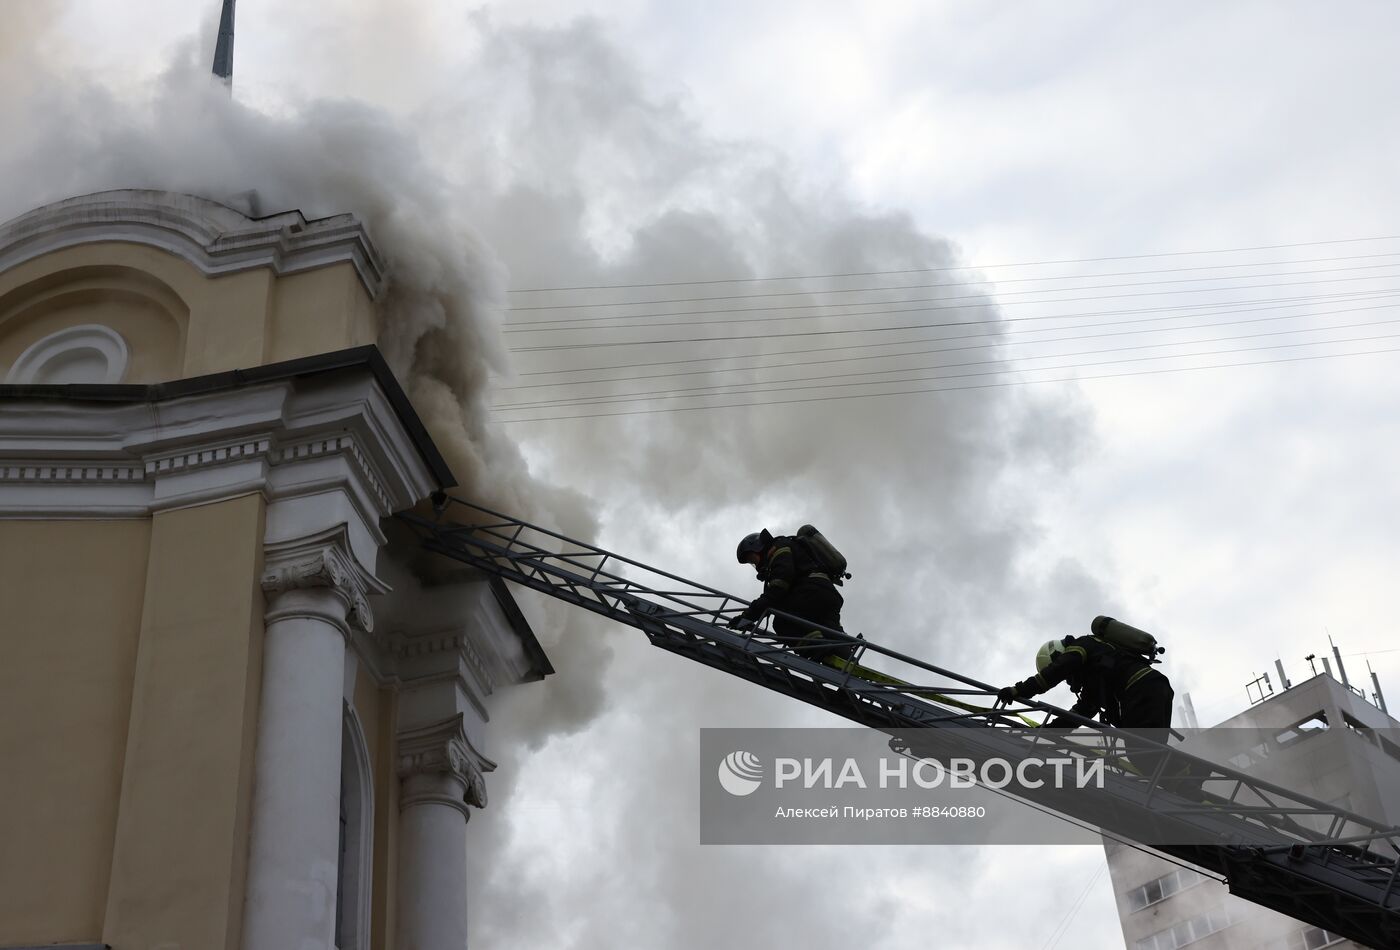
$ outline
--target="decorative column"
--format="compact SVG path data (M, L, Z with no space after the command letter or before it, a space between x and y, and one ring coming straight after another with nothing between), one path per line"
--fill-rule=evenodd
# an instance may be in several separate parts
M469 817L468 806L485 807L486 793L483 774L471 760L462 713L440 721L404 731L398 734L400 796L398 889L396 950L464 950L467 937L466 896L466 824Z
M366 579L350 554L343 525L318 534L266 546L262 587L268 595L243 941L247 950L333 950L337 887L343 678L346 639L352 623L368 629L373 622L365 599Z

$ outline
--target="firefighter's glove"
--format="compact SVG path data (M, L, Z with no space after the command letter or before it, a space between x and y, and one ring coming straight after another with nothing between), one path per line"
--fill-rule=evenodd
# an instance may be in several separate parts
M997 694L997 703L1000 705L1009 705L1018 696L1016 686L1008 686L999 690Z
M727 626L731 629L741 632L746 632L752 630L756 625L757 621L741 614L733 617L728 621Z

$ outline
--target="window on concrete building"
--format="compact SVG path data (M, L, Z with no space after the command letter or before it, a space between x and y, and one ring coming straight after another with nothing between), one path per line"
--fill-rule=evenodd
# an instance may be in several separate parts
M1383 737L1377 736L1381 750L1394 759L1400 762L1400 746Z
M1181 922L1135 942L1135 950L1178 950L1224 929L1236 921L1228 906L1223 906L1215 910Z
M1260 743L1251 747L1247 752L1243 752L1231 757L1228 761L1238 769L1245 770L1269 757L1270 751L1267 743Z
M337 950L368 950L370 943L369 925L372 867L373 789L368 750L358 718L350 704L345 704L342 735L340 814L340 841L338 862L335 943Z
M1275 739L1279 746L1287 746L1329 729L1329 725L1325 712L1319 711L1276 734Z
M1341 936L1316 927L1307 927L1291 934L1284 943L1280 943L1278 947L1290 950L1318 950L1346 939Z
M1350 715L1344 712L1342 716L1345 725L1350 731L1366 741L1378 747L1386 754L1400 761L1400 748L1386 738L1377 730L1362 723Z
M1127 898L1131 911L1135 912L1164 900L1185 889L1200 883L1208 878L1188 868L1178 868L1161 877L1155 879L1128 892Z

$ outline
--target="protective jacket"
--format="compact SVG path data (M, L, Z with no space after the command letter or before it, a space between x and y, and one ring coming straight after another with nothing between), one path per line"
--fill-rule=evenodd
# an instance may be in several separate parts
M841 631L840 612L844 602L831 577L824 573L802 539L791 537L776 537L762 556L757 568L759 578L764 581L763 593L742 613L745 619L756 621L771 609L792 615L775 617L772 627L779 637L793 642L804 655L819 660L834 656L849 656L855 647L855 639L843 634L834 634L817 629L816 625L831 631Z
M757 565L757 575L764 583L763 593L744 611L743 617L756 620L772 609L797 613L790 608L793 602L801 599L805 589L816 587L834 587L831 578L822 572L799 538L783 536L775 537Z
M1045 669L1015 685L1016 697L1029 698L1047 691L1062 682L1067 682L1078 697L1070 711L1089 719L1097 717L1112 726L1128 728L1145 727L1169 728L1173 693L1168 678L1140 655L1129 652L1095 636L1065 637L1065 649L1054 656ZM1052 721L1046 725L1071 725Z

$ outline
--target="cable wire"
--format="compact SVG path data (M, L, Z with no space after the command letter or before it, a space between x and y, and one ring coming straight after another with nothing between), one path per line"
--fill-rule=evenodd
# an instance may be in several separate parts
M712 301L762 299L779 297L881 292L954 286L999 285L1013 283L1095 279L1108 277L1137 276L1230 268L1278 266L1361 260L1400 256L1400 252L1388 252L1379 254L1237 264L1206 265L1195 267L1112 272L1095 274L1076 274L980 280L957 280L953 282L906 284L852 288L806 289L790 291L674 298L657 298L641 300L539 305L506 308L506 312L588 309ZM1198 280L1221 280L1324 272L1394 266L1390 264L1372 264L1346 268L1331 268L1312 271L1290 271L1280 275L1228 275L1145 282L1150 283L1171 283ZM545 319L538 323L569 322L562 319ZM528 325L528 321L512 321L505 325Z
M986 292L945 296L828 304L798 304L771 306L672 311L640 314L611 314L604 316L531 321L505 325L503 333L550 332L576 330L632 329L632 324L611 324L602 326L562 327L555 324L574 323L598 323L609 320L625 319L640 320L652 318L738 313L763 313L786 310L865 306L875 304L931 303L962 300L983 301L975 306L1054 303L1139 296L1237 291L1380 279L1394 275L1368 274L1353 277L1238 285L1231 287L1211 287L1154 291L1135 294L1114 294L1007 301L1003 297L1048 292L1043 290L1006 291L990 294ZM649 326L702 326L777 320L832 318L860 315L848 313L834 313L760 318L653 323ZM1211 280L1237 280L1236 276L1217 278L1193 278L1189 280L1136 282L1084 286L1047 291L1055 293L1151 286ZM1342 272L1363 269L1394 268L1400 264L1390 263L1350 268L1248 275L1246 279ZM944 285L954 290L966 285ZM868 311L873 313L910 311Z
M1400 346L1341 354L1319 354L1204 366L1175 367L1127 372L1065 377L1039 380L1024 380L981 383L944 387L936 387L880 393L811 397L783 400L772 400L749 403L731 403L712 406L679 407L531 418L527 419L498 420L504 423L519 423L598 418L736 408L887 397L933 392L943 392L997 388L1048 383L1076 382L1250 366L1297 362L1353 356L1377 355L1400 352Z
M760 339L777 339L810 336L828 336L861 333L894 332L936 327L940 324L918 324L890 327L869 327L803 331L706 337L685 337L654 340L620 341L542 345L509 348L510 352L552 352L573 350L656 345L705 343ZM1058 302L1077 302L1083 300L1117 299L1127 297L1162 296L1155 291L1080 298L1066 298ZM1354 278L1328 280L1254 286L1235 289L1249 289L1294 286L1317 283L1331 283L1373 278ZM1021 318L1001 318L999 322L1040 319L1035 317ZM1191 293L1202 291L1182 290L1169 293ZM1026 303L1026 301L1000 302L999 307L1009 303ZM1229 302L1217 302L1209 305L1218 306ZM921 308L930 310L947 308Z
M1061 328L1036 328L1008 331L999 334L993 331L936 338L940 342L984 338L992 338L986 343L823 359L795 361L744 367L714 368L671 373L657 373L499 387L500 392L510 392L532 389L595 385L653 379L746 372L795 366L802 367L861 361L904 358L913 356L991 348L997 346L1023 346L1152 333L1174 333L1187 330L1216 328L1265 322L1301 319L1397 307L1397 303L1297 314L1282 314L1238 320L1217 321L1186 326L1132 329L1025 340L1007 340L1009 336L1043 333ZM1078 328L1083 329L1163 322L1197 314L1184 314L1179 316L1155 317L1095 324L1082 324ZM732 359L748 359L794 352L843 352L847 349L819 348L806 351L788 351L772 354L737 354L731 357L700 358L701 363ZM1266 307L1221 311L1200 316L1218 316L1275 309ZM584 372L588 370L561 370L556 372ZM880 343L865 346L889 346L894 344ZM1291 332L1306 332L1308 328L1303 328Z
M602 405L652 400L704 398L708 396L754 395L811 390L827 390L876 385L885 385L1001 374L1020 371L1036 372L1158 360L1227 355L1268 350L1348 343L1369 342L1400 337L1399 333L1336 340L1324 340L1179 354L1167 354L1046 367L1015 369L1016 360L985 360L883 371L888 372L921 372L925 370L990 365L1011 365L1011 369L984 372L943 374L882 381L872 380L799 386L781 386L766 389L730 384L692 388L696 390L726 390L690 395L688 390L609 395L545 401L493 407L501 411L528 408L553 408L564 405ZM1023 357L1019 359L1053 359L1105 354L1163 346L1186 345L1209 341L1188 341L1184 343L1147 344L1134 347L1117 347L1066 354L1049 354L1038 357ZM1306 329L1241 336L1225 340L1314 331ZM1362 326L1396 323L1395 319L1351 326ZM769 382L804 382L804 379ZM866 376L870 373L856 373L847 375Z
M1042 945L1042 950L1053 950L1068 931L1068 927L1084 903L1092 889L1107 868L1106 858L1105 863L1099 867L1094 875L1085 886L1076 900L1070 907L1065 916L1047 938L1046 943Z
M703 395L752 394L902 383L980 374L954 374L950 376L917 377L894 380L864 380L844 383L826 383L810 386L783 386L772 389L755 389L740 383L716 384L679 390L655 390L637 393L624 393L549 399L533 402L498 405L491 408L500 411L528 408L551 408L564 405L598 405L641 401L649 398L660 399L699 398ZM982 360L830 375L821 378L825 380L987 365L1014 365L1019 361L1070 358L1172 346L1184 346L1295 334L1399 323L1397 319L1315 328L1303 328L1198 340L1167 342L1020 357L1013 359ZM1171 359L1250 352L1271 346L1199 353L1166 354L1142 359ZM1320 340L1280 345L1291 347L1356 342L1372 342L1386 335L1340 340ZM817 377L799 377L792 379L766 381L770 383L803 382ZM1026 372L1074 367L1027 367Z
M735 354L667 360L660 360L523 372L520 377L555 375L566 373L607 371L621 369L702 363L760 356L796 355L904 345L921 340L858 344L846 344L841 347L821 347L776 351L760 354ZM1220 302L1181 305L1165 307L1137 308L1022 317L994 317L983 320L963 321L925 325L917 329L992 325L1120 314L1154 313L1228 306ZM1219 311L1219 314L1273 309L1272 304L1291 306L1323 301L1355 299L1381 299L1394 296L1400 292L1357 291L1343 293L1281 298L1261 298L1251 301L1236 301L1232 303L1263 303L1271 306L1235 310ZM1041 332L1063 328L1052 327L1027 332ZM1164 317L1155 319L1177 319L1181 317ZM761 336L744 338L767 339Z
M614 289L629 289L670 286L709 285L728 283L749 283L791 280L802 280L942 272L973 269L981 270L997 268L1061 265L1215 254L1243 253L1257 251L1315 247L1400 239L1398 235L1390 236L1364 237L1219 249L1149 253L1145 254L1009 263L945 266L896 270L881 270L830 274L711 279L640 283L627 283L521 288L509 291L513 293L532 293Z

